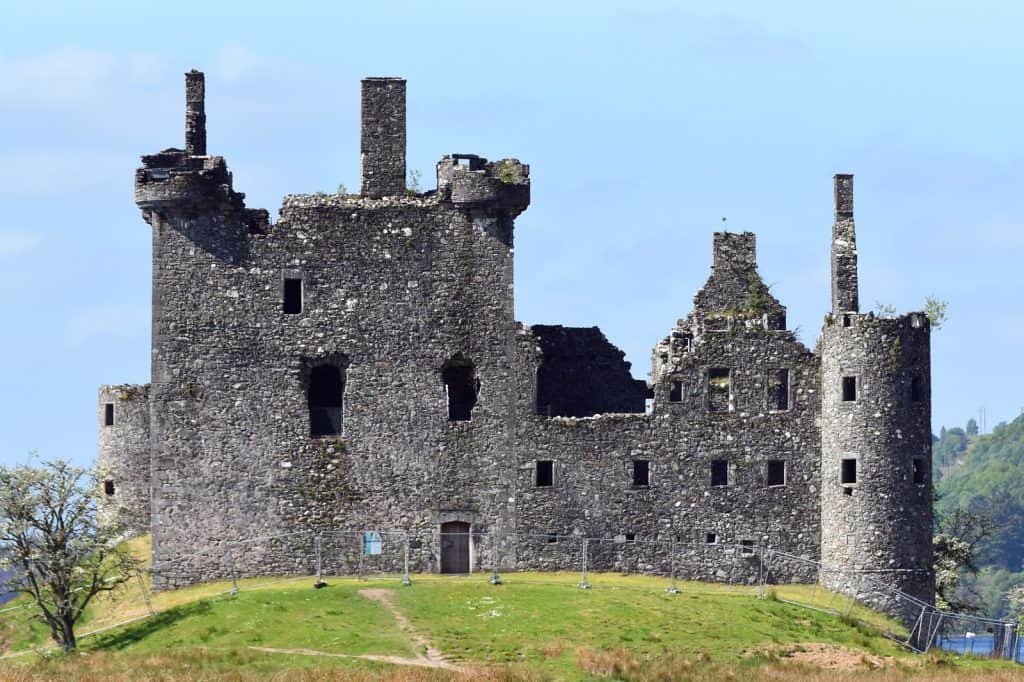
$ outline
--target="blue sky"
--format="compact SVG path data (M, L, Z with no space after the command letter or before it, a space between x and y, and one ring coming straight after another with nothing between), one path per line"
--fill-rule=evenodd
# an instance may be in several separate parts
M729 229L757 232L760 268L806 344L813 346L829 303L828 266L833 172L855 173L863 308L879 302L916 310L930 293L948 301L950 321L933 338L934 425L957 425L986 408L990 427L1024 409L1022 266L1024 262L1024 92L1023 5L1016 3L515 2L317 3L294 0L288 3L104 2L4 6L0 38L0 302L5 323L0 340L0 463L22 461L31 449L88 463L95 453L96 385L149 380L150 231L132 202L132 179L139 155L183 144L183 71L206 70L209 152L225 156L249 205L277 213L283 194L358 187L358 79L368 75L398 75L409 79L409 163L431 187L435 160L451 152L517 157L532 165L533 201L516 231L517 317L524 322L598 326L629 355L635 376L647 376L650 349L689 308L711 265L711 234L726 216Z

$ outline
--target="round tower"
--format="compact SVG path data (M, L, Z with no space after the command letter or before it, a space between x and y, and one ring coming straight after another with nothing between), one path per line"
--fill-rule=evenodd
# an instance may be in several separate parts
M117 525L126 535L136 535L150 532L150 418L148 385L107 385L100 387L98 413L99 432L97 466L100 489L100 523Z
M857 312L856 252L852 205L852 176L836 176L836 226L833 232L833 311L827 318L821 339L822 536L821 541L822 579L829 588L849 594L906 621L916 619L921 609L892 593L892 587L930 604L935 600L932 543L931 420L930 397L930 323L925 313L912 313L891 320Z

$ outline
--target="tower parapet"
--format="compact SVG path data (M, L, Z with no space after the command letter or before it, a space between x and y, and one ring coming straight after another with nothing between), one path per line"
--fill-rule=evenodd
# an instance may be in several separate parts
M529 166L516 159L507 159L491 162L481 156L466 154L445 155L437 164L437 185L439 195L461 208L476 208L490 205L509 212L513 218L526 209L530 202L530 189Z

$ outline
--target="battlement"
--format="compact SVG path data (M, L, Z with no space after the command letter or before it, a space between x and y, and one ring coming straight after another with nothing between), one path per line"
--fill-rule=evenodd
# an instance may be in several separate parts
M437 185L439 194L461 208L489 205L511 212L513 217L526 209L530 202L530 189L529 166L516 159L507 159L491 162L481 156L466 154L451 154L443 157L437 164Z

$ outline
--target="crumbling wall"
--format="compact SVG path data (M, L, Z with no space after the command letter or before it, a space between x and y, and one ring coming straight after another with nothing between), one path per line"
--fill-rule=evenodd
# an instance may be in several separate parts
M148 533L150 529L151 480L150 461L150 428L149 385L102 385L99 390L97 415L98 441L97 472L101 488L99 510L101 523L114 526L128 536Z

